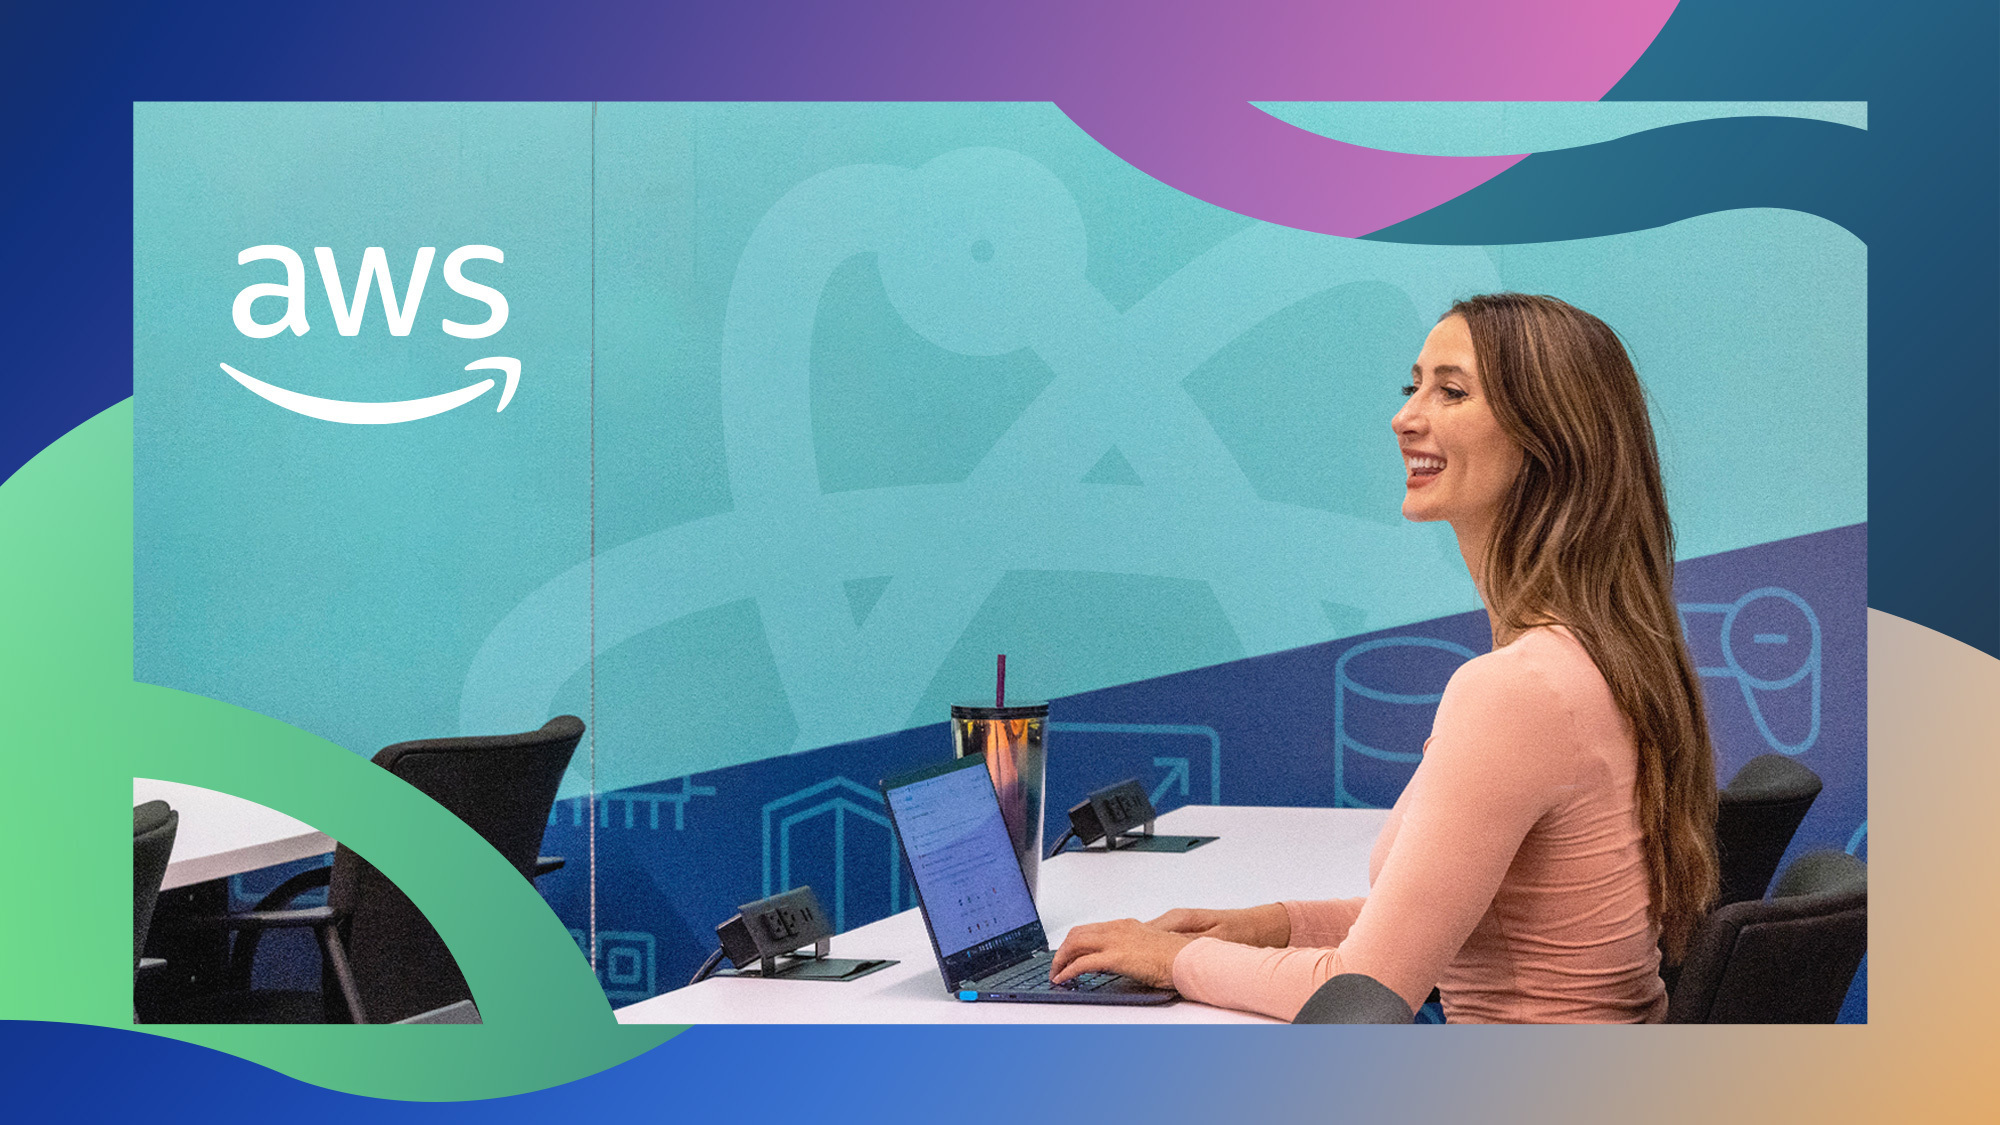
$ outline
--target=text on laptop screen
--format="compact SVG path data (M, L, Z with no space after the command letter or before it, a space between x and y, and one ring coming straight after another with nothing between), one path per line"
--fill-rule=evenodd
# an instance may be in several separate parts
M965 768L890 790L887 795L941 956L947 957L1036 921L1037 917L1009 839L998 802L984 768Z

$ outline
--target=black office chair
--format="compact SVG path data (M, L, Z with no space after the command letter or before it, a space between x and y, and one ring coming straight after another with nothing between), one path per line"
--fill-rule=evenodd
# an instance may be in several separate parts
M1317 989L1294 1018L1293 1024L1412 1024L1415 1015L1407 1003L1395 992L1366 974L1344 973L1332 977Z
M195 922L239 931L229 964L231 992L191 1002L173 1016L177 1022L398 1022L470 999L470 990L446 946L416 906L384 874L342 844L330 868L316 868L287 880L249 911ZM528 879L561 866L562 860L537 854L562 776L585 729L575 716L559 716L537 731L513 735L412 741L385 747L372 760L428 795L475 829ZM257 941L266 929L310 927L322 952L323 986L319 994L250 990ZM326 906L286 909L300 894L327 886Z
M135 972L141 960L151 921L177 834L178 814L166 802L155 800L133 808L133 903L133 951Z
M143 954L152 918L177 833L178 815L165 801L150 801L133 808L133 948L135 983L144 970L152 970L164 966L163 960L145 958Z
M1747 762L1718 794L1716 835L1719 876L1718 896L1711 910L1738 902L1762 899L1793 836L1823 787L1818 774L1793 758L1769 752ZM1660 974L1670 995L1677 989L1681 968L1662 961Z
M1793 758L1773 753L1758 756L1745 764L1719 794L1716 832L1721 879L1716 907L1762 898L1797 829L1823 787L1819 775Z
M1780 877L1769 901L1740 901L1712 912L1695 935L1678 984L1670 998L1666 1023L1834 1023L1867 947L1866 865L1857 858L1835 851L1816 851L1800 857Z

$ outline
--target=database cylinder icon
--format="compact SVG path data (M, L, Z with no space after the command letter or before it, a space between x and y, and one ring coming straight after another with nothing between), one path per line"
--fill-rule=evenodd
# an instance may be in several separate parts
M1038 870L1042 850L1046 764L1045 736L1049 706L1045 701L1000 706L962 703L950 707L955 758L983 752L1012 844L1031 897L1038 896Z
M1455 669L1476 654L1464 645L1428 637L1398 636L1365 641L1351 646L1336 660L1333 747L1336 804L1346 807L1386 807L1392 805L1418 764L1445 686Z

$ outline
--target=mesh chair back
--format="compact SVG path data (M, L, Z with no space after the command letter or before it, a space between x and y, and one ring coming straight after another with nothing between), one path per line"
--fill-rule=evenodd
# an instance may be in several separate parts
M133 946L134 968L136 972L147 938L151 920L171 854L178 823L178 814L166 802L155 800L136 806L133 811L134 852L133 865L134 894L133 919Z
M1721 876L1717 907L1762 898L1794 834L1823 787L1817 773L1792 758L1778 754L1764 754L1748 762L1719 794L1716 829Z
M373 760L425 793L473 828L528 879L533 879L542 836L562 777L585 729L575 716L559 716L535 732L514 735L439 739L399 743L381 750ZM336 849L328 903L346 919L343 936L361 1000L372 1022L394 1022L470 998L470 991L442 939L407 896L368 862L343 846ZM331 1003L339 1003L337 990L326 990Z
M1862 861L1840 852L1822 851L1799 857L1779 880L1771 900L1734 903L1712 912L1696 935L1669 1004L1667 1023L1832 1023L1836 1018L1867 946L1866 868Z

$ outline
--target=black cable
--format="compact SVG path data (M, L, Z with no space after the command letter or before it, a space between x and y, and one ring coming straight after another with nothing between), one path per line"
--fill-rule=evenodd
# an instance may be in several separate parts
M724 951L719 947L702 963L688 983L691 985L699 983L710 976L717 968L724 956Z
M1054 846L1044 858L1049 859L1061 853L1068 841L1078 837L1073 827L1066 830L1057 840Z

